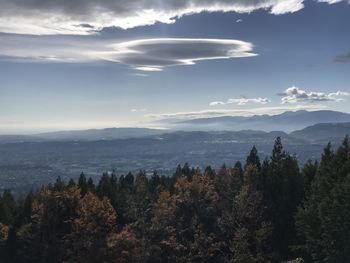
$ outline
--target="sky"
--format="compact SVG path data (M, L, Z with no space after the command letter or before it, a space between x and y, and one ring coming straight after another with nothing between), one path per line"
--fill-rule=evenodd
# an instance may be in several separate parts
M166 122L181 119L233 115L276 114L289 110L335 110L350 113L350 2L346 0L176 0L61 0L0 0L0 134L21 134L60 130L115 127L143 127L166 128Z

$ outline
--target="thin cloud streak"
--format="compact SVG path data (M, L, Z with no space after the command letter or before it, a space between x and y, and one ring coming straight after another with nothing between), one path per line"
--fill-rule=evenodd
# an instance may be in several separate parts
M148 110L144 108L134 108L130 110L132 113L146 112Z
M209 117L232 116L249 116L267 114L277 114L281 113L285 111L310 110L310 111L314 110L318 110L327 109L328 107L324 105L293 105L289 106L280 106L266 107L243 109L208 109L200 111L178 112L172 113L150 114L145 115L146 118L155 119L182 119L203 118Z
M214 101L209 104L211 106L220 106L232 104L235 104L239 106L243 106L251 103L258 104L265 104L272 103L270 102L272 101L267 98L263 98L259 97L257 98L244 98L228 99L226 102L222 101Z

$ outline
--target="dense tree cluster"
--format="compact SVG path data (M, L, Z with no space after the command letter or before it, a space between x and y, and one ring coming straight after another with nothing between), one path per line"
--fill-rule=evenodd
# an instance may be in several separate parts
M261 162L257 149L253 147L244 165L238 162L232 167L224 165L217 171L208 166L203 172L188 165L178 166L173 176L163 176L155 172L151 177L141 170L136 176L130 173L126 175L104 174L96 184L82 173L78 181L65 182L59 178L53 185L48 185L35 192L31 192L23 199L16 201L8 190L0 195L0 262L187 262L239 262L246 263L281 262L301 257L307 262L350 262L350 147L347 137L337 150L333 151L330 144L326 147L319 163L310 161L300 170L296 157L284 151L280 138L277 138L270 157Z

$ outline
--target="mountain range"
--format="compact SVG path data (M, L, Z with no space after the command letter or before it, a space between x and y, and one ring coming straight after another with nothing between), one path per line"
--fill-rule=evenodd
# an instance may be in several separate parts
M247 129L238 131L232 130L199 130L203 127L199 124L197 130L163 130L139 128L112 128L97 130L65 131L45 133L30 135L0 135L0 191L4 189L29 189L38 187L44 183L53 182L59 175L68 178L78 176L82 171L92 177L99 177L101 173L117 169L118 173L137 172L142 169L151 172L156 170L166 174L171 174L175 166L187 162L196 167L203 167L209 164L216 169L224 163L231 164L236 161L244 162L252 146L256 146L262 160L269 155L276 137L281 137L285 149L296 156L300 164L305 164L309 159L318 160L323 149L327 142L332 141L333 146L339 144L346 134L350 134L350 121L346 122L319 123L304 127L296 116L301 116L305 124L314 121L304 117L321 113L293 112L273 116L237 117L228 118L229 120L243 118L247 128L248 120L252 121L249 127L253 127L253 123L257 123L256 119L265 120L267 128L274 121L280 131L270 131ZM346 120L348 115L341 113L331 112L328 117L316 119L320 121L330 121L329 116L333 116L333 120ZM288 121L290 126L302 127L301 129L288 133L282 130ZM193 122L208 122L205 120L193 120Z
M276 115L255 115L250 117L238 116L227 116L208 118L201 118L176 122L176 125L169 129L127 128L115 128L63 131L43 133L31 135L0 135L0 143L33 142L58 141L89 141L112 140L148 137L174 133L175 137L182 133L181 132L209 132L208 134L214 135L224 131L229 133L232 140L244 141L258 137L274 137L281 136L287 138L298 140L305 140L309 142L336 140L350 133L350 114L336 111L306 111L289 111ZM189 137L196 133L189 133ZM200 134L204 137L204 133Z
M228 116L205 118L201 118L183 121L179 121L177 124L178 128L186 130L226 130L230 131L247 130L260 130L268 132L271 131L283 131L288 133L297 130L303 129L309 126L321 123L331 123L350 122L350 114L341 112L327 110L311 111L299 110L301 111L287 111L281 114L273 115L256 115L248 117L238 116Z

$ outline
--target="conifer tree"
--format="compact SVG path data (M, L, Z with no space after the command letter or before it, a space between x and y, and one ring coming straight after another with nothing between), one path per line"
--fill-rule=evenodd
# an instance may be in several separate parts
M234 198L234 219L236 228L233 240L234 262L271 262L272 258L271 238L272 236L272 226L267 213L268 205L263 195L257 188L258 177L260 176L256 166L252 164L246 167L243 186L239 194Z
M294 216L297 210L297 207L301 202L304 196L304 181L300 173L298 163L295 157L285 152L280 137L278 137L275 142L269 162L264 165L263 169L265 185L265 193L269 201L270 208L270 217L274 228L273 241L273 246L276 250L277 254L280 255L281 259L287 259L290 253L290 248L296 241Z
M81 191L81 195L85 195L87 193L88 189L86 178L84 173L82 172L80 175L79 179L78 180L78 186Z
M261 168L260 158L259 158L257 149L254 145L250 152L246 160L245 169L250 165L255 165L258 170L262 169Z
M334 154L329 143L326 148L325 147L317 173L311 187L310 193L305 201L298 211L296 219L297 229L304 241L300 247L304 252L309 262L327 262L331 263L342 262L350 262L350 219L350 154L348 137L346 137L341 145Z

